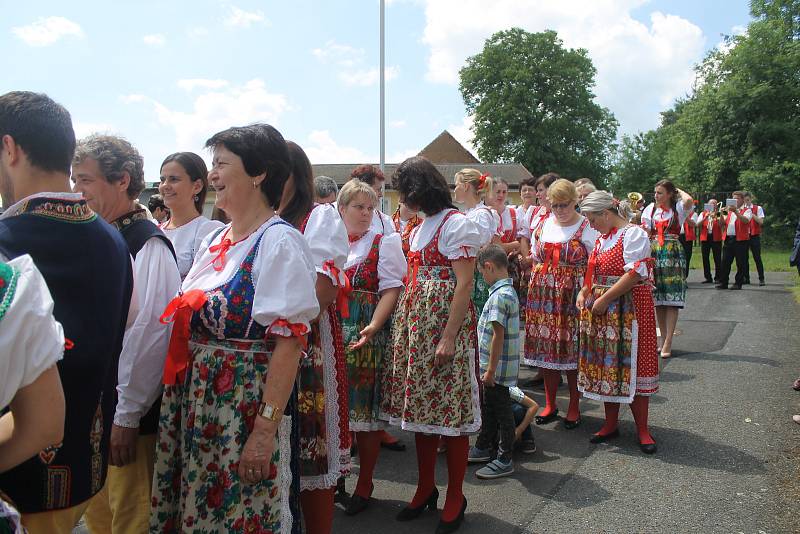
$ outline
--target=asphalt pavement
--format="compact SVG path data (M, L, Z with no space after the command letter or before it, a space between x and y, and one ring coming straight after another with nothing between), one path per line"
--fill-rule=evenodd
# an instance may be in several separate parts
M474 477L479 465L468 468L464 489L469 505L460 533L744 533L748 534L800 532L800 426L791 421L792 414L800 412L800 394L789 387L800 372L800 308L790 292L794 273L768 273L766 287L747 286L741 291L721 291L701 282L703 273L691 272L686 308L681 313L671 359L662 361L661 390L651 401L650 426L659 450L651 457L640 452L630 411L623 407L620 419L621 436L610 444L590 445L589 438L602 424L602 403L582 400L582 426L568 432L560 421L533 428L539 450L531 455L516 454L514 476L486 482ZM375 488L369 508L357 516L348 518L338 506L333 527L336 534L387 534L434 531L439 517L430 511L414 522L400 523L393 518L415 493L416 469L413 434L394 431L408 446L405 452L382 451L375 474ZM442 492L448 479L444 455L440 455L437 467L437 485ZM565 386L558 391L561 413L565 413L568 398ZM544 391L539 387L525 388L542 405ZM355 484L356 467L346 486L351 491ZM521 374L522 385L532 374L525 369Z

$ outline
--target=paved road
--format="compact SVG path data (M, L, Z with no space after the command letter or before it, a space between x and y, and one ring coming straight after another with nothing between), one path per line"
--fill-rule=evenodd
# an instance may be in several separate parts
M647 532L758 533L800 532L800 427L791 421L791 414L800 412L800 395L789 387L800 371L800 310L789 291L791 274L769 273L767 287L747 287L742 291L715 291L712 286L700 284L702 273L692 272L687 307L681 314L672 359L664 362L660 394L651 401L650 423L660 451L652 458L639 452L630 410L622 409L620 428L623 436L612 444L590 445L587 438L602 425L602 405L592 401L582 401L583 425L567 432L559 422L534 429L540 451L531 456L517 455L515 476L490 482L479 481L474 475L477 467L469 468L464 490L469 502L462 533L544 533ZM369 509L353 519L337 510L334 527L335 534L434 532L438 518L430 511L414 523L398 523L393 519L415 490L416 468L412 434L402 436L410 449L402 453L383 451L376 470L374 499ZM437 481L441 490L447 478L443 456L437 465ZM533 388L534 397L543 404L543 390ZM562 410L566 407L566 390L558 394ZM352 490L356 477L350 477L347 488Z

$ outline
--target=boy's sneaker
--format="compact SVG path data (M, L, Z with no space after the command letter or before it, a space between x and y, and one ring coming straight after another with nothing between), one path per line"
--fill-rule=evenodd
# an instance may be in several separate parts
M476 476L480 479L494 479L508 476L514 473L513 462L509 460L507 463L503 461L498 457L476 472Z
M468 458L468 463L482 463L489 462L492 458L493 454L493 449L481 449L475 446L472 446L469 451Z
M526 454L530 454L535 453L537 449L535 441L532 439L524 440L520 443L519 447L519 451Z

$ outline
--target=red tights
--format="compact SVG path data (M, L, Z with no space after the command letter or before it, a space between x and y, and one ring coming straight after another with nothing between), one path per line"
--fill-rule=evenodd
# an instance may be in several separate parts
M447 496L441 517L442 521L452 521L457 517L461 510L463 502L463 482L466 474L469 445L468 436L460 436L456 437L444 436L443 440L446 445L446 454L448 470L448 479ZM415 439L419 477L417 489L409 507L415 508L419 507L429 498L435 487L435 468L440 435L426 435L422 433L415 433Z
M381 435L381 431L374 431L370 432L355 432L358 447L359 461L359 475L354 494L366 498L371 497L373 482L373 474L380 449Z
M638 437L641 444L653 444L655 441L649 432L648 426L649 404L649 397L636 395L630 406L636 424ZM620 403L605 402L605 423L597 434L603 436L607 435L613 432L617 429Z
M306 490L300 492L301 505L307 534L331 534L332 526L334 507L334 496L335 488L328 489Z
M548 416L557 410L556 397L560 379L560 371L551 369L540 369L544 379L546 401L546 405L540 416L544 417ZM579 402L580 396L577 387L577 370L566 371L570 400L566 419L570 421L575 421L580 417L579 406Z

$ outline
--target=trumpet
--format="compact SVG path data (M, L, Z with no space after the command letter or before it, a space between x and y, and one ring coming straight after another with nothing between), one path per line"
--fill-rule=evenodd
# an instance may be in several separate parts
M635 210L636 205L641 201L643 197L641 193L637 192L632 192L628 193L627 197L631 204L632 208L634 208Z

